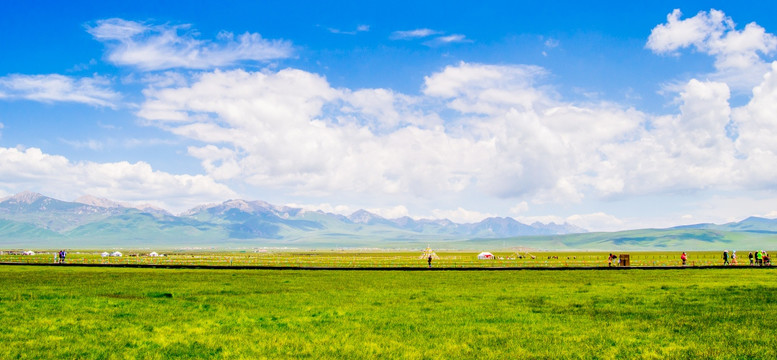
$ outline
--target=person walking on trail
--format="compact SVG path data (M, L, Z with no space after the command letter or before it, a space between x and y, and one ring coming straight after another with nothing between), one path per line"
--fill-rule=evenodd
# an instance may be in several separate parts
M65 263L66 254L67 254L65 250L62 250L60 253L60 263Z
M761 251L756 251L755 258L757 267L758 266L762 266L762 255Z
M749 257L750 266L753 266L754 264L754 256L752 250L750 253L749 251L748 259Z
M731 256L731 264L733 265L737 265L736 254L736 250L733 250Z
M432 257L433 256L429 255L428 260L428 267L431 268L432 266Z
M616 257L611 253L610 252L608 259L608 266L611 267L612 267L613 261L613 259Z
M686 266L687 259L687 255L684 251L681 256L682 264L684 266Z
M723 255L723 264L724 266L729 265L728 254L728 250L724 250Z

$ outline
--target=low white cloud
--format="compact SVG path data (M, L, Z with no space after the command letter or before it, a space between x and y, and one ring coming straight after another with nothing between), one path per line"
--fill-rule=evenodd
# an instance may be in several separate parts
M585 229L592 229L595 231L610 231L623 230L624 221L612 215L601 212L595 212L597 213L571 215L565 219L566 222Z
M269 40L256 33L246 33L238 35L222 30L215 40L199 40L197 32L192 30L190 25L153 25L116 18L97 20L96 26L88 27L87 31L97 40L105 43L108 49L107 59L116 65L131 66L143 70L160 70L178 68L203 69L235 65L247 61L263 62L291 57L293 51L291 43L283 40Z
M521 201L521 202L510 208L510 213L514 214L515 215L521 214L526 212L529 210L529 206L527 202L525 201Z
M298 203L288 203L284 205L293 208L299 208L309 212L321 211L327 213L337 214L347 216L356 211L349 206L345 205L333 205L330 203L306 204Z
M181 211L205 201L221 201L226 198L234 197L235 193L227 187L204 175L177 175L155 170L148 164L144 162L131 163L127 162L99 163L93 162L73 162L62 156L43 153L40 149L0 148L0 189L6 193L14 193L26 190L36 191L59 198L71 198L76 194L89 194L100 197L129 202L152 201L174 211Z
M672 54L677 55L678 50L691 47L698 51L715 57L715 65L717 72L711 76L714 80L723 81L736 88L748 88L760 81L760 77L769 69L762 56L772 55L777 48L777 36L766 32L764 28L755 23L749 23L741 30L737 30L735 22L721 11L713 9L708 12L701 11L693 17L680 20L682 14L678 8L671 13L667 17L667 22L656 26L651 32L646 47L659 54Z
M547 224L551 223L560 224L570 224L579 227L588 231L617 231L627 229L631 224L612 215L601 212L595 212L597 213L575 214L567 216L548 215L532 216L518 216L514 218L519 221L526 224L540 223Z
M401 205L396 206L387 208L370 208L366 210L372 213L380 216L387 219L394 219L404 217L409 215L409 211L406 207Z
M23 99L48 103L59 102L70 102L81 103L93 106L116 108L120 94L110 89L110 80L99 76L77 78L56 74L34 75L12 74L0 78L0 93L5 93L0 98L17 99Z
M496 215L489 213L484 213L476 211L467 210L459 206L456 210L450 210L436 209L432 211L432 218L441 219L447 219L457 223L476 223L490 217L495 217Z
M419 29L400 31L396 31L391 34L390 39L413 39L429 37L429 36L442 34L442 32L426 28L419 28Z

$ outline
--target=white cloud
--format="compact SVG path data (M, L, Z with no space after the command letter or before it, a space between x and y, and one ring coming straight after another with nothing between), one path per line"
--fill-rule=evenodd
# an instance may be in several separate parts
M60 139L60 141L70 146L75 148L80 149L84 148L96 151L104 149L103 148L105 144L101 141L93 139L85 140L84 141L74 140Z
M290 57L293 52L291 43L281 40L266 40L256 33L246 33L236 36L229 32L220 32L215 41L196 39L197 33L190 30L190 25L151 25L115 18L96 21L96 25L86 30L97 40L106 43L108 48L107 59L115 64L134 67L144 70L158 70L178 68L204 69L234 65L246 61L257 61L262 62Z
M225 198L233 197L235 193L225 186L216 182L209 177L201 175L176 175L152 169L150 165L144 162L131 163L127 162L104 163L86 162L73 162L62 156L47 154L36 148L23 149L17 148L0 148L0 188L3 192L12 193L28 190L36 191L60 198L71 198L76 194L88 194L120 201L156 201L171 210L181 211L205 201L221 201Z
M0 78L0 92L5 93L4 97L12 99L24 99L48 103L53 102L75 102L94 106L115 108L120 95L109 88L110 82L106 78L95 76L88 78L77 78L57 74L33 75L12 74Z
M495 217L496 215L488 213L483 213L476 211L467 210L463 208L459 207L454 210L446 210L436 209L432 211L432 218L443 219L447 219L457 223L474 223L479 222L487 218L491 217Z
M322 76L290 68L274 72L218 71L202 74L187 86L150 87L137 115L163 129L203 143L189 148L189 154L201 160L204 171L217 180L244 181L253 186L280 189L295 195L332 196L351 194L385 202L386 196L396 197L398 203L422 202L442 196L493 199L520 199L538 204L579 202L589 198L616 198L644 194L771 186L777 177L777 144L773 140L777 134L772 114L777 113L777 70L765 77L747 106L731 109L729 86L723 82L691 80L678 89L679 113L657 116L605 102L570 103L540 83L546 71L540 67L459 63L426 77L421 96L410 96L387 89L333 89ZM460 212L452 217L474 219L485 214ZM525 216L527 211L520 203L511 210Z
M442 46L455 43L466 43L473 42L469 39L467 39L465 35L459 34L451 34L449 35L439 36L425 42L423 44L431 47Z
M367 32L371 29L369 25L358 25L355 30L351 31L345 31L340 29L332 28L328 28L328 31L335 34L355 35L359 33L360 32Z
M595 212L597 213L571 215L565 219L566 222L585 229L593 229L596 231L615 231L623 229L623 221L615 216L600 212Z
M378 215L384 218L389 219L394 219L404 217L409 215L409 211L406 207L401 205L398 205L393 207L387 208L372 208L366 209L367 211Z
M760 81L760 77L768 70L768 66L761 56L772 54L777 48L777 37L755 23L748 23L743 30L737 30L735 22L721 11L712 9L708 12L699 12L696 16L681 20L681 11L676 9L667 16L667 23L657 25L651 32L646 47L659 54L676 54L679 49L692 47L698 51L714 56L717 72L711 76L714 80L723 81L736 88L749 88Z
M523 201L510 208L510 212L513 214L519 214L527 212L529 210L529 206L527 202Z
M396 31L391 34L390 39L411 39L422 38L434 35L442 34L442 32L426 28L421 28L419 29L410 30L402 31Z

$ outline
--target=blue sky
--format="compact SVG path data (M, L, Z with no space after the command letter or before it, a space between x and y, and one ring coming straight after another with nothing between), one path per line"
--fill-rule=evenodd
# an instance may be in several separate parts
M771 141L777 133L777 70L773 64L777 50L777 5L767 2L654 1L643 4L566 2L523 4L516 2L258 2L138 1L134 3L11 1L0 7L0 198L26 189L69 200L88 194L133 204L150 203L178 212L201 203L240 198L345 213L364 208L385 216L446 217L458 221L477 221L488 216L510 216L525 222L569 222L595 231L738 220L751 215L776 217L777 146Z

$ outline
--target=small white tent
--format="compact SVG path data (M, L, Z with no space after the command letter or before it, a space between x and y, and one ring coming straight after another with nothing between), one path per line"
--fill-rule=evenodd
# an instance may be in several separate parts
M150 252L148 256L152 257L156 257L160 255L159 254L155 252Z
M103 257L107 257L110 256L110 253L106 252L105 252L101 253L102 258Z
M111 252L110 256L115 257L121 257L124 255L120 252L116 251L112 253Z
M35 252L33 251L25 251L24 250L23 255L35 255Z
M492 253L488 252L482 252L477 256L479 260L490 260L494 259L494 255Z

